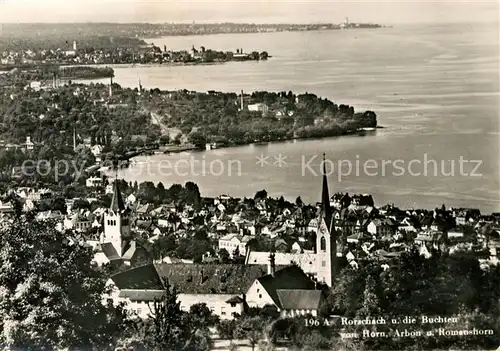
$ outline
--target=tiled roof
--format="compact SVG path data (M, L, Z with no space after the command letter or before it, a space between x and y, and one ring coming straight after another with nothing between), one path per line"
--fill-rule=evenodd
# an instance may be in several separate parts
M169 283L175 285L180 293L191 294L232 294L236 295L246 292L253 282L257 279L263 277L266 286L274 286L274 282L269 285L270 279L265 277L268 268L264 265L209 264L177 264L159 263L150 264L125 271L111 277L118 289L162 290L162 279L168 279ZM277 280L276 288L292 288L303 289L314 285L297 266L289 272L278 271L272 281ZM274 293L276 300L278 296ZM290 278L291 282L287 283Z
M278 289L277 294L282 308L286 310L316 310L319 308L322 296L320 295L322 294L320 290L306 290L294 289L286 290Z
M365 240L368 240L372 238L373 237L365 233L359 232L360 233L355 233L347 237L347 239Z
M197 294L239 294L247 291L254 281L265 274L267 270L266 266L258 265L206 264L170 264L161 263L157 264L150 264L119 273L111 277L115 284L120 289L129 289L160 290L162 287L161 278L168 279L169 283L175 285L180 293Z
M101 246L101 250L110 261L114 260L121 259L121 258L118 254L112 243L103 243L99 246Z
M122 258L125 260L132 260L132 259L135 254L137 249L136 242L132 240L133 241L128 242L127 244L124 248L124 253Z
M239 241L238 235L236 234L228 234L226 235L219 239L219 240L228 241L229 241L236 237Z
M276 271L274 275L266 275L258 279L260 283L271 297L277 306L280 306L280 302L277 294L277 290L288 290L292 289L309 290L315 290L315 283L304 273L302 269L297 266L291 266L286 268Z
M287 253L275 252L275 264L278 266L286 266L290 265L294 262L298 265L307 273L311 273L315 272L316 268L316 254L300 253ZM247 264L251 265L260 264L265 265L269 262L269 258L270 252L265 252L251 251L248 256Z
M145 204L139 207L138 207L136 211L139 213L148 213L153 209L153 205L151 204Z
M138 267L122 272L116 274L111 277L116 287L121 290L163 290L163 285L159 276L153 264L148 264L143 266Z
M156 264L155 266L159 276L163 278L168 279L169 283L175 285L180 293L197 294L240 294L246 292L253 282L267 272L267 267L262 265L211 264Z

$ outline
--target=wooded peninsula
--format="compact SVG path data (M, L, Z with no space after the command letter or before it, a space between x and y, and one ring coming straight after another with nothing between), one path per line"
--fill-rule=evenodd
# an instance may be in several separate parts
M337 136L354 133L363 128L377 128L376 114L372 111L356 112L352 106L336 103L310 93L276 92L228 93L212 91L198 92L184 90L172 91L163 91L159 89L125 88L115 83L111 85L99 84L66 84L55 87L51 79L33 86L29 79L35 76L20 71L2 75L0 83L9 94L3 94L0 98L0 132L3 138L11 142L21 142L28 136L39 143L59 145L73 145L73 127L77 129L77 143L89 137L92 144L99 144L112 148L119 145L128 149L137 139L143 143L190 143L203 148L207 142L226 146L303 138ZM50 71L38 72L37 78L50 77ZM172 129L178 130L177 136L171 141Z

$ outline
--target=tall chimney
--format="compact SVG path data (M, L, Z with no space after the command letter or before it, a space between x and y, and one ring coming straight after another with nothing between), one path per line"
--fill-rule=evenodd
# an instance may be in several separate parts
M110 80L109 91L109 96L112 97L112 89L113 79L111 76Z
M244 94L242 89L241 91L241 109L243 112L244 108Z
M267 274L274 276L275 272L275 254L271 252L269 257L268 270Z

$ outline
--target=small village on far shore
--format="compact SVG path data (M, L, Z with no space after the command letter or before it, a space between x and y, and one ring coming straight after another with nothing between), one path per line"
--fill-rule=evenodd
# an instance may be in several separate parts
M138 38L158 38L164 36L230 33L252 33L294 31L365 29L383 28L379 24L353 23L346 17L342 24L276 25L220 24L211 25L207 24L199 26L195 24L186 26L181 24L167 25L163 27L159 24L155 31L151 32L151 25L145 27L142 31L136 26L129 27L125 24L123 30L108 38L100 34L97 39L88 33L107 24L96 24L91 27L81 23L82 28L70 28L69 33L74 31L72 39L69 37L62 41L52 37L50 33L54 29L49 25L40 24L29 30L36 30L36 35L43 39L33 41L29 38L24 38L30 31L19 32L15 25L2 25L2 37L0 37L0 71L6 71L16 68L33 68L40 66L118 65L123 64L199 64L220 63L234 61L253 61L266 60L272 56L266 51L260 52L241 48L231 51L222 51L202 46L198 48L192 47L185 50L172 50L165 45L157 46ZM115 27L102 30L116 31ZM88 34L82 36L82 31ZM72 77L77 80L82 77ZM19 36L24 39L19 40Z
M243 48L239 48L234 51L217 51L203 47L197 48L193 47L188 50L171 50L165 45L161 48L153 44L134 47L96 48L79 48L76 39L70 48L42 49L37 51L29 49L24 51L8 51L0 52L0 70L6 71L16 68L34 68L38 66L63 66L104 65L137 64L177 64L220 63L234 61L253 61L266 60L271 57L267 52L252 51L248 53L244 52ZM74 77L77 79L82 77Z

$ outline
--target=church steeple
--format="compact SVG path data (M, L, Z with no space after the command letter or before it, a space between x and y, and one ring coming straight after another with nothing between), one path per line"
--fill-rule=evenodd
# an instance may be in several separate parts
M322 195L321 199L322 203L322 211L326 214L330 212L330 198L329 193L327 176L326 163L326 155L324 152L323 157L323 176L322 191Z
M323 181L322 185L321 206L321 213L330 231L335 230L334 226L332 226L332 210L330 204L330 197L329 193L328 184L326 164L326 155L324 152L323 157Z
M316 245L317 265L316 270L317 276L317 280L326 284L331 287L333 286L336 273L337 236L335 230L334 218L332 208L331 210L326 165L326 155L323 153L323 178L321 198L321 208L318 220L318 225L316 241Z
M102 241L102 243L111 243L115 250L117 255L120 257L124 254L126 246L129 242L131 238L131 233L129 213L126 209L119 187L118 179L113 182L113 195L109 211L104 214L104 231Z
M118 180L115 180L113 184L113 195L110 207L110 211L111 210L116 213L120 213L125 210L125 206L118 184Z

